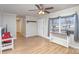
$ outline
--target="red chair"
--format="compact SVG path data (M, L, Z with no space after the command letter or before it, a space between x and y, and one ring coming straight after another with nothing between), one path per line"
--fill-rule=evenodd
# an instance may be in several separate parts
M3 33L2 39L4 40L5 39L12 38L10 34L10 32L7 32ZM4 43L10 43L12 41L10 40L5 40Z
M0 37L0 48L1 54L3 50L8 49L14 49L14 37L13 39L10 33L11 32L6 32L4 33L3 34L1 39Z

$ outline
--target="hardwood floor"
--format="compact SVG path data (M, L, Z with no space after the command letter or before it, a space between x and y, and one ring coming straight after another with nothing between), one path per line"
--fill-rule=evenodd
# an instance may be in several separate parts
M14 50L7 50L3 51L3 54L72 54L79 53L79 50L71 48L67 48L62 46L49 41L49 40L46 39L41 37L35 36L37 37L24 38L23 36L19 35L18 34L17 39L15 42L15 46Z

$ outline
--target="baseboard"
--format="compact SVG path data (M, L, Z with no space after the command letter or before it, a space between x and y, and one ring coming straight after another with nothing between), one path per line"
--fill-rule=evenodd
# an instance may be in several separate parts
M49 37L38 35L39 36L43 38L51 40L50 39L50 37Z
M26 34L26 38L35 37L39 36L37 35L35 35L27 36Z

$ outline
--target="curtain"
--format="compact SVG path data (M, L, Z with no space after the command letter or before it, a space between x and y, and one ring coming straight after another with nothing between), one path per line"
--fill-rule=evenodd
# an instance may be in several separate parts
M54 31L53 30L53 26L52 25L58 21L54 21L54 20L58 20L59 18L60 17L56 17L54 18L49 18L48 23L48 36L50 36L50 32Z
M75 14L75 30L74 35L74 39L77 43L79 40L79 21L78 16L79 15Z
M52 19L49 19L48 22L48 38L50 35L50 33L51 29L50 31L52 23Z

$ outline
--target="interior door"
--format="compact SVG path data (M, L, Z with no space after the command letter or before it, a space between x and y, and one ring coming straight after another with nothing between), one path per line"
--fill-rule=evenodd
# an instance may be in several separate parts
M36 35L37 31L37 23L35 22L28 22L27 24L27 28L26 33L27 31L27 36L32 36Z
M44 29L43 24L43 20L42 19L38 21L38 31L39 35L43 36L44 34ZM40 25L41 25L41 26L40 27Z

